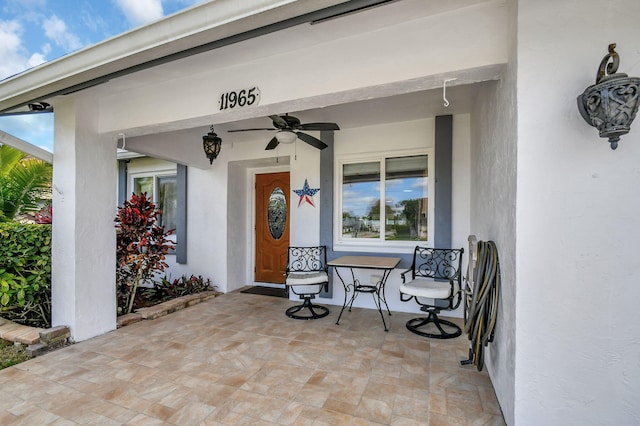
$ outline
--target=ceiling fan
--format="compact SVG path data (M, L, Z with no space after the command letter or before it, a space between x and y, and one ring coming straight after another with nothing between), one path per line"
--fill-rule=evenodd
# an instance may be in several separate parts
M328 130L340 130L336 123L312 123L302 124L298 118L286 114L281 116L277 115L273 115L269 116L273 123L274 128L258 128L246 129L228 130L228 132L254 131L263 130L276 130L277 132L267 145L265 150L273 150L281 143L292 143L298 138L312 146L319 149L323 149L327 147L325 143L318 139L308 134L302 132L299 130L311 130L315 131Z

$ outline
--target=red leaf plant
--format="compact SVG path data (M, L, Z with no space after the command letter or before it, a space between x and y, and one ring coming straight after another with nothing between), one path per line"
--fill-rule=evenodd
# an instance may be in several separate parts
M52 224L52 206L53 205L49 204L45 206L39 211L33 214L29 214L25 215L28 219L34 220L33 221L38 224Z
M121 307L124 314L132 311L136 293L140 283L151 278L156 274L164 271L169 266L165 261L166 256L176 245L166 238L172 234L173 230L165 231L164 227L160 225L157 219L162 211L156 209L155 204L147 198L146 192L139 195L134 193L129 201L125 201L123 206L118 208L118 212L115 219L117 239L117 255L116 276L118 296L118 300L124 299L126 305Z

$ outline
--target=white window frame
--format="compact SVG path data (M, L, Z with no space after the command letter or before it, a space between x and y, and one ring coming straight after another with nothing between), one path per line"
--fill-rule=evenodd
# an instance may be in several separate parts
M433 247L433 242L435 219L435 157L433 148L426 148L422 149L385 151L361 154L347 154L336 156L334 172L334 203L333 250L338 251L396 253L411 253L418 241L388 241L384 240L385 213L385 172L385 159L390 158L404 157L422 155L427 155L428 169L427 183L428 191L428 240L418 242L421 246ZM342 208L343 166L346 164L361 163L366 162L380 162L380 195L381 199L380 218L381 227L380 238L360 239L342 238Z
M128 184L128 192L127 199L129 199L131 194L135 191L135 179L140 178L145 178L149 177L153 178L153 193L151 199L154 204L156 204L156 208L160 208L157 204L158 195L158 178L167 177L173 177L177 179L177 173L176 169L161 169L163 170L144 171L129 173ZM175 244L177 240L176 231L174 229L174 233L167 238Z

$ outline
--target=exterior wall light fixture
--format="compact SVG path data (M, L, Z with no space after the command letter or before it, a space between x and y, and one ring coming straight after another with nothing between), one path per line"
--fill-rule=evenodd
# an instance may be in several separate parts
M216 159L220 152L221 148L221 144L222 140L217 135L214 131L214 127L212 125L208 134L203 136L203 148L205 153L211 165L214 159Z
M619 55L615 51L616 43L608 45L608 53L601 62L599 67L595 85L588 86L577 99L578 108L585 121L590 125L598 129L600 137L608 138L612 150L616 149L621 136L627 134L638 110L639 100L640 78L636 77L629 77L623 73L617 73L619 62Z

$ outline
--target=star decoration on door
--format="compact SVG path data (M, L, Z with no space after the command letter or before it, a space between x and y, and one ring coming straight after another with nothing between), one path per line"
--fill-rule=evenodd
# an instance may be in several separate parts
M315 207L312 197L321 189L319 188L310 188L306 178L302 189L296 189L292 190L299 196L299 201L298 206L299 208L303 201L310 204L311 206Z

